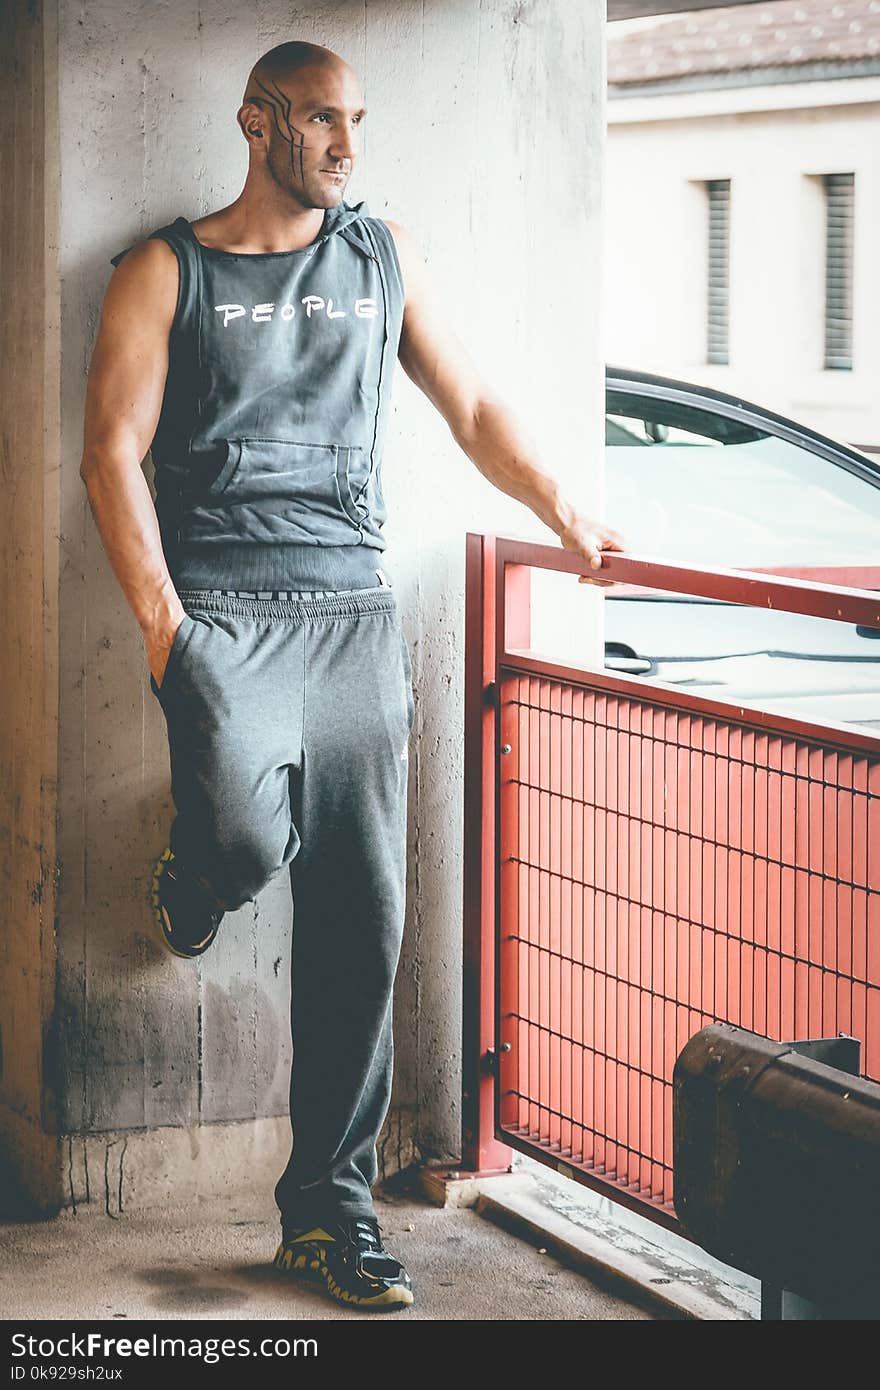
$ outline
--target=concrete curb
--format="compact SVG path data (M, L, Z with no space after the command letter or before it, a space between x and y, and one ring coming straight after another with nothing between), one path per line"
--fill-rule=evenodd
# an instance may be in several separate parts
M670 1320L753 1321L743 1291L726 1282L724 1267L707 1268L708 1257L678 1238L665 1237L665 1232L641 1231L620 1211L590 1211L581 1204L571 1217L559 1205L559 1192L553 1188L554 1175L534 1164L535 1172L517 1170L491 1175L479 1175L456 1169L424 1166L418 1176L420 1191L435 1205L450 1208L466 1206L579 1271L602 1287Z
M578 1269L602 1287L658 1312L664 1318L676 1320L745 1320L739 1311L727 1308L697 1286L676 1277L674 1271L660 1261L653 1263L647 1253L617 1245L591 1233L550 1208L537 1197L521 1189L496 1193L485 1189L476 1200L475 1209L484 1216L539 1247L544 1247L563 1263Z

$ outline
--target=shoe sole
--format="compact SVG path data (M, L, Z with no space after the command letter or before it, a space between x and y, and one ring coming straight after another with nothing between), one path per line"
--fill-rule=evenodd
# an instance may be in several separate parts
M413 1290L398 1285L371 1297L360 1296L349 1292L338 1285L326 1264L312 1253L304 1253L294 1258L292 1250L286 1249L282 1241L277 1250L273 1262L274 1267L284 1273L311 1283L322 1284L336 1301L348 1306L355 1306L366 1310L395 1311L414 1304Z
M166 847L154 867L151 883L151 904L154 922L163 946L170 952L179 958L188 960L196 958L209 949L217 934L215 929L208 941L199 949L191 951L182 951L172 944L167 935L162 914L159 888L163 865L174 857L170 847Z

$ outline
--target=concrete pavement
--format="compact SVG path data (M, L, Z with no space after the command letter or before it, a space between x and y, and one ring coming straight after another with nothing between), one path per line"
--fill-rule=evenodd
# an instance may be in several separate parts
M9 1219L9 1196L0 1223L0 1316L4 1319L310 1319L319 1320L372 1317L337 1305L322 1291L285 1278L270 1265L278 1240L277 1216L271 1194L237 1194L224 1212L190 1204L113 1218L103 1214L63 1214L51 1220ZM597 1286L587 1278L468 1208L438 1208L410 1192L376 1194L376 1209L388 1248L404 1260L413 1280L416 1300L412 1308L393 1314L394 1319L649 1320L656 1316Z

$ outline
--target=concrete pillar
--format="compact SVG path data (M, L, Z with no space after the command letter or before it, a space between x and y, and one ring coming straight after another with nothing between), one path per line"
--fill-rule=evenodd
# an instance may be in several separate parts
M165 843L171 809L166 741L138 630L108 565L79 475L85 376L112 254L180 213L192 219L227 204L239 193L248 162L235 116L249 65L270 46L297 36L334 47L360 71L369 111L364 157L346 197L405 224L421 244L456 330L492 384L518 408L547 459L589 510L597 507L602 408L599 200L604 91L603 8L556 0L341 0L332 6L267 0L244 12L229 0L185 0L159 16L151 0L12 0L2 9L4 198L0 216L5 384L0 404L3 649L1 865L6 921L0 948L0 1145L26 1189L43 1210L129 1210L188 1195L214 1198L244 1182L270 1190L287 1156L289 948L292 914L286 874L224 923L222 939L198 965L168 957L154 939L148 912L149 871ZM414 660L417 712L411 761L408 930L395 1001L396 1082L380 1153L385 1174L423 1157L457 1158L460 1117L462 627L464 532L478 528L555 539L526 509L490 486L455 446L444 423L400 370L385 470L387 560L400 594Z
M45 165L47 144L51 144L57 93L51 75L53 44L38 3L14 0L0 8L0 63L3 77L0 104L0 259L3 306L0 335L3 389L0 393L0 593L3 611L0 635L0 871L3 929L0 933L0 1137L30 1191L43 1193L48 1173L57 1172L57 1146L53 1138L51 1067L44 1046L53 1015L54 948L58 882L56 847L58 706L59 478L57 278L52 271L56 227Z

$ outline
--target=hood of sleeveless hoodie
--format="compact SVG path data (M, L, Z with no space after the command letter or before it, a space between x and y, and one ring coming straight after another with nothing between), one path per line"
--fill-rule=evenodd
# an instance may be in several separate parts
M370 216L366 202L362 201L355 205L349 205L343 200L336 207L326 210L322 229L314 246L320 245L334 235L340 235L363 254L371 259L375 258L367 235L362 226L362 219Z

